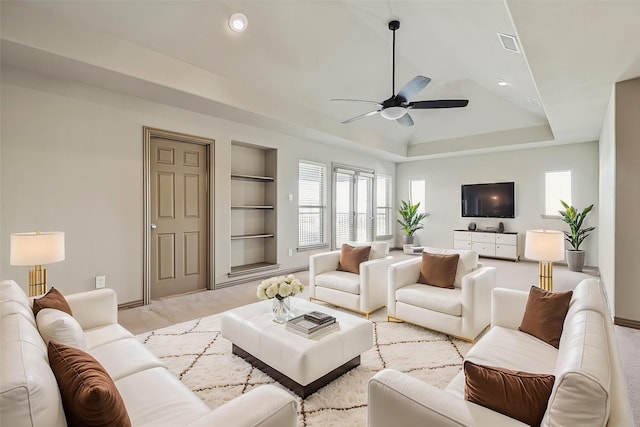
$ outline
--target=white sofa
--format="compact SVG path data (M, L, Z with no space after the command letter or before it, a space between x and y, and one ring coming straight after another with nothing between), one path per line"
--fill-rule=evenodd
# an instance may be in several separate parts
M621 368L613 324L600 283L597 279L586 279L576 287L564 323L559 349L518 330L527 302L528 292L497 288L493 291L491 320L492 328L470 349L465 358L477 364L500 367L518 371L555 375L555 382L541 426L592 426L627 427L634 426L624 377ZM523 423L486 408L464 400L465 375L462 371L443 391L406 374L388 369L379 372L369 381L368 400L368 426L374 427L394 425L411 426L526 426Z
M309 291L310 299L325 302L363 314L368 318L369 314L385 306L387 301L387 267L394 261L393 257L388 255L390 245L386 242L373 242L371 243L349 243L353 246L372 246L368 261L362 262L359 267L359 274L343 271L337 271L341 250L317 254L309 256Z
M490 306L491 290L495 287L496 275L496 267L483 267L478 262L478 254L474 251L425 247L423 251L438 254L459 254L459 259L453 289L442 288L418 283L422 258L418 257L391 265L388 270L388 291L387 312L389 320L395 319L415 324L472 342L490 324Z
M115 292L109 288L65 296L75 318L83 330L88 353L101 363L112 378L123 399L133 426L211 426L215 425L256 426L295 426L297 421L295 400L288 392L271 385L259 387L214 410L210 409L192 392L166 369L163 363L151 353L130 333L117 323L117 305ZM2 281L0 285L1 316L0 361L0 424L13 427L28 426L67 426L56 379L49 366L46 344L38 330L29 299L15 281Z

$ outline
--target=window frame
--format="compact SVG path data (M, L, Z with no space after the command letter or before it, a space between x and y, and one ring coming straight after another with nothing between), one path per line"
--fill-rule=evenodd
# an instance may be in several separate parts
M381 174L377 174L375 184L375 202L376 210L375 214L376 218L374 222L374 230L375 240L389 240L393 238L393 178L389 175ZM379 220L378 221L379 209L383 209L386 210L386 228L387 234L379 234L378 226ZM380 190L379 186L381 180L386 180L389 182L385 186L385 190L384 194L386 199L382 205L378 196Z
M543 211L541 217L547 219L560 219L563 217L559 214L558 210L562 208L559 202L559 200L563 200L570 205L572 204L573 190L572 192L573 174L570 169L563 169L561 170L553 170L544 172L544 187L543 196L544 200ZM555 213L549 213L547 203L549 198L547 188L548 190L548 183L550 174L559 174L561 173L568 173L568 179L569 197L564 197L563 195L558 201L558 206L554 210Z
M329 247L328 236L329 235L327 231L329 223L328 210L328 188L327 184L328 174L328 165L325 163L302 159L298 159L298 229L297 252L319 249ZM301 205L300 203L303 198L301 195L301 179L300 174L302 166L321 168L321 180L318 197L321 203L317 205ZM315 230L320 236L320 242L309 244L301 244L303 234L300 226L301 222L302 209L318 209L319 223L319 228Z

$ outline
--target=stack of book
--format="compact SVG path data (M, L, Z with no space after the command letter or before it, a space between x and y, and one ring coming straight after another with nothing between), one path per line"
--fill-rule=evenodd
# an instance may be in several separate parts
M336 318L325 313L316 311L312 311L289 320L286 325L286 329L292 332L307 338L316 338L337 329L340 325L336 322Z

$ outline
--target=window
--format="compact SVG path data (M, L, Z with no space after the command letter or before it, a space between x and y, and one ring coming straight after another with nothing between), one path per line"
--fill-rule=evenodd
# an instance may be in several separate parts
M374 217L373 191L374 185L374 171L357 169L347 166L335 166L333 171L334 175L334 208L335 212L334 229L334 237L333 241L336 248L340 248L343 243L352 242L369 242L373 240Z
M312 247L327 245L326 220L327 199L326 194L326 180L327 170L326 165L309 161L299 160L299 179L298 186L299 214L298 249Z
M554 216L559 216L559 210L563 210L563 207L559 201L562 200L571 205L571 171L554 171L554 172L545 172L545 215Z
M410 183L410 200L411 204L415 204L420 203L418 210L419 213L426 213L426 201L425 180L411 180Z
M391 181L391 176L377 175L376 180L376 201L377 205L376 216L376 238L392 238L392 204Z

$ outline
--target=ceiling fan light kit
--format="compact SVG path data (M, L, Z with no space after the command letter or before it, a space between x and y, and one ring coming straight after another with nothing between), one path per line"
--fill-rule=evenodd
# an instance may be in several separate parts
M369 112L349 119L341 123L350 123L360 119L378 114L388 120L395 120L401 125L406 127L413 126L414 122L408 112L409 109L429 109L452 108L466 107L468 104L468 100L439 100L417 101L409 102L409 99L424 89L431 82L430 78L418 75L410 81L396 94L395 89L395 33L400 27L400 22L397 20L393 20L388 23L388 27L393 33L392 68L392 96L383 102L338 98L331 101L342 101L366 103L377 105L378 109Z

